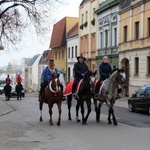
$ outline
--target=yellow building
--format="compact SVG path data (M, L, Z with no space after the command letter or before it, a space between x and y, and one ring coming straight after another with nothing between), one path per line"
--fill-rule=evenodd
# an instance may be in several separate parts
M96 16L95 11L99 6L99 0L83 0L80 5L79 10L79 45L79 54L81 54L81 52L86 59L86 62L90 70L95 71L93 70L97 69L96 60L96 39L97 33L96 35L97 23L97 14Z
M62 73L63 73L65 78L66 78L66 50L67 52L66 47L67 49L66 40L67 37L66 36L69 30L78 22L78 18L74 17L65 17L59 21L55 24L54 23L53 30L52 34L49 49L50 47L54 54L54 56L55 64L58 68L61 74Z
M128 90L130 95L132 93L138 88L143 85L148 84L150 84L150 0L131 0L125 1L125 0L121 2L120 21L120 32L119 53L119 58L120 66L126 67L125 68L127 75L128 82L129 88Z

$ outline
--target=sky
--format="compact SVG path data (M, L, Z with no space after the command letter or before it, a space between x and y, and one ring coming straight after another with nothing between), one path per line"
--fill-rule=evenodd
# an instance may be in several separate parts
M51 34L53 28L53 24L52 24L49 31L44 37L40 38L39 38L33 33L27 29L26 33L23 37L21 42L19 43L17 43L17 50L12 50L14 49L8 50L6 48L2 51L0 51L0 67L2 67L7 66L9 62L12 64L21 64L21 59L24 58L31 58L35 55L38 54L42 54L45 49L46 51L49 47L50 42ZM66 16L73 17L78 17L79 6L82 1L83 0L69 0L69 4L61 7L57 10L57 13L54 24Z

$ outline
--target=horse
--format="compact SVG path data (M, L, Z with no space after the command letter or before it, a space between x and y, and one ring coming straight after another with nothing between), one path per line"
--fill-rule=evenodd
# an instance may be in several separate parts
M49 110L50 119L49 122L50 125L53 125L52 114L53 113L52 109L54 104L57 104L58 110L58 114L59 112L57 124L59 126L61 123L61 114L62 110L61 108L63 95L63 91L62 91L59 78L59 74L54 74L56 73L52 74L52 79L49 84L45 89L41 97L41 101L39 101L40 117L40 122L43 121L42 116L42 111L43 103L44 103L48 104Z
M17 100L21 100L22 93L23 87L24 86L20 83L19 83L15 86L15 90L17 94Z
M126 78L125 71L122 69L115 69L117 70L113 72L109 78L102 82L102 83L99 87L99 93L94 95L94 101L96 116L96 121L99 122L100 120L101 107L103 103L107 103L106 104L108 107L108 124L112 124L111 118L112 116L113 123L114 125L118 125L114 112L113 105L114 107L115 102L118 97L118 89L120 90L119 88L124 86L126 82Z
M6 101L9 100L10 100L10 95L12 88L10 84L8 83L4 86L5 98L6 96Z
M95 76L97 71L93 72L92 71L88 71L84 74L86 75L79 81L78 87L77 85L77 90L78 98L75 100L77 100L76 109L76 121L79 122L80 122L78 111L79 111L79 107L81 107L82 120L82 124L85 125L90 114L91 110L91 99L94 95L94 84L96 79ZM72 92L71 92L67 95L66 93L67 98L68 110L68 120L72 120L71 115L71 108L73 96L72 98ZM72 89L68 86L72 86L73 82L73 80L71 81L66 85L66 89L65 90L69 88L70 89ZM85 114L84 106L84 102L86 102L87 106L87 113L85 117L84 112ZM69 85L70 84L72 85Z

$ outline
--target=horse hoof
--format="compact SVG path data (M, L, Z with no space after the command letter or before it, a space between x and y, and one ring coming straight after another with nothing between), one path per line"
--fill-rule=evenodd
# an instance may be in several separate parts
M60 122L57 122L57 126L60 126Z
M43 120L41 116L39 120L41 123Z
M115 121L114 125L118 125L117 121L116 123Z
M50 124L49 122L50 126L54 126L53 125L52 121Z
M73 118L68 118L69 121L73 120L71 119Z
M77 122L81 122L80 119L77 119Z

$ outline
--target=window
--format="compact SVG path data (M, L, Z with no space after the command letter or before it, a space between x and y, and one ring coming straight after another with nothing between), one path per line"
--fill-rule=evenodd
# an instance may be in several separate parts
M105 30L105 47L108 47L108 30Z
M68 81L70 81L70 67L68 67Z
M127 26L124 26L124 42L127 42Z
M135 39L138 40L139 38L139 22L135 22Z
M68 49L68 58L70 58L70 46Z
M93 8L93 18L94 20L95 12L95 8Z
M102 37L102 31L100 34L100 48L102 48L103 47L102 42L103 42Z
M148 37L150 37L150 18L148 18Z
M64 50L62 50L62 59L64 59Z
M150 56L148 56L147 59L147 74L150 75Z
M60 59L60 55L61 55L59 50L59 61Z
M75 59L77 56L77 46L75 46Z
M139 73L139 58L137 56L135 59L135 75L138 75Z
M86 10L86 22L88 19L88 12Z
M118 45L117 44L117 28L114 28L114 46Z
M57 61L57 52L55 52L55 58Z
M74 56L74 47L72 47L72 59Z
M82 25L84 22L84 14L82 14Z

